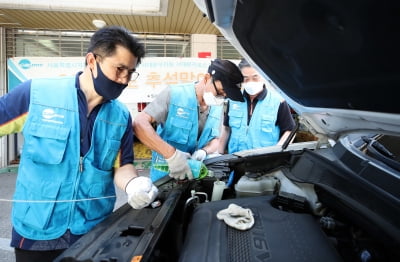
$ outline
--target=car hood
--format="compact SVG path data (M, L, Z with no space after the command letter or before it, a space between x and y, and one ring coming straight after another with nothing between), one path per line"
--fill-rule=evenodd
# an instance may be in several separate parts
M305 1L277 0L273 1L261 0L194 0L197 6L225 37L265 78L269 79L289 104L301 116L301 121L317 133L336 140L342 135L357 132L372 132L396 135L400 135L400 108L396 90L400 87L400 37L397 30L400 26L400 17L397 12L400 8L400 1L327 1L323 0Z

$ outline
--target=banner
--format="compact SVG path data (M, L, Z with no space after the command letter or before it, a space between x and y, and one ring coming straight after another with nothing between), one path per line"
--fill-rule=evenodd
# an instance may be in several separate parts
M136 81L131 81L118 99L125 104L126 104L133 114L138 110L137 105L140 104L151 102L158 93L168 85L181 83L194 82L201 79L207 71L211 58L183 58L161 57L149 57L143 59L141 64L136 68L140 75ZM83 70L85 66L85 61L84 57L17 57L8 59L8 90L12 89L19 84L29 79L36 78L74 75L78 72Z

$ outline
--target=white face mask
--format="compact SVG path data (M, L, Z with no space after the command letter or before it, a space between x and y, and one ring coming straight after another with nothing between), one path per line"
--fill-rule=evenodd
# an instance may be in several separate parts
M212 92L204 92L203 97L205 103L209 106L219 106L223 104L225 99L223 98L218 98L214 96Z
M264 83L262 82L245 82L247 83L243 83L242 86L246 92L250 95L255 95L260 92L262 91Z

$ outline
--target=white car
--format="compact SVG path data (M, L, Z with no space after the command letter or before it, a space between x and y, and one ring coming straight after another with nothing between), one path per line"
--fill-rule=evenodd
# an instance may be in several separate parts
M203 261L319 261L400 261L400 108L397 95L400 84L400 5L398 1L335 1L329 0L301 1L275 0L195 0L197 5L231 43L265 78L270 80L299 117L299 125L312 134L315 140L245 151L209 159L204 162L213 176L186 183L177 183L171 180L157 181L161 193L159 199L160 206L133 210L126 204L60 256L57 261ZM221 200L210 201L216 179L225 183ZM230 212L228 221L217 218L219 212L228 208L232 203L247 212ZM229 220L237 219L250 229L241 230L231 225Z

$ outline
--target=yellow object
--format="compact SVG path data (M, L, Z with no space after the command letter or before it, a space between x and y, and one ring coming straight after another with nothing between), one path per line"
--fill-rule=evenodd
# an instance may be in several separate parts
M150 149L139 141L135 141L134 144L134 149L133 147L134 152L134 156L135 160L138 159L151 159L151 157L152 153Z

